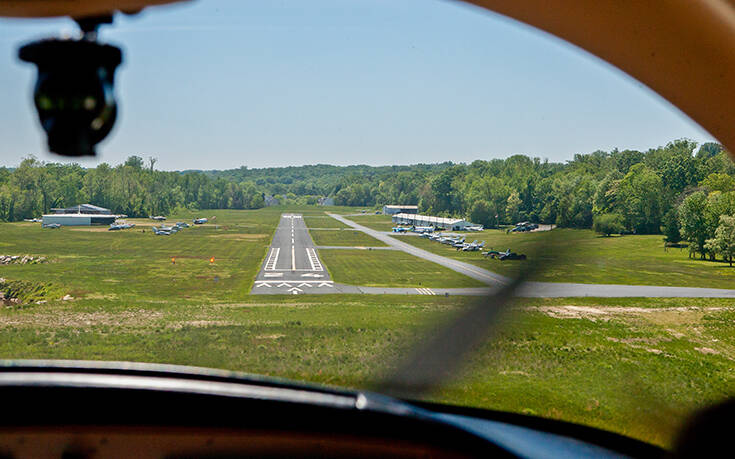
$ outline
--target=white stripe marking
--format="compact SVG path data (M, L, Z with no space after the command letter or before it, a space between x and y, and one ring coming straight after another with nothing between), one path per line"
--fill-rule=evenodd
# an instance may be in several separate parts
M323 271L323 267L318 257L314 248L310 247L305 249L307 253L307 257L313 271Z
M280 248L272 248L268 258L266 262L264 270L267 271L273 271L275 270L280 250Z
M295 246L292 245L292 271L294 271L296 270L295 261Z

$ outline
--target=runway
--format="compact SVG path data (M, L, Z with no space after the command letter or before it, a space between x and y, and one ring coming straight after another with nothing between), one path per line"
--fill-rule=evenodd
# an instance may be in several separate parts
M271 245L251 291L254 294L292 294L315 293L346 293L351 289L334 284L319 257L312 239L301 215L297 214L283 214L274 235Z

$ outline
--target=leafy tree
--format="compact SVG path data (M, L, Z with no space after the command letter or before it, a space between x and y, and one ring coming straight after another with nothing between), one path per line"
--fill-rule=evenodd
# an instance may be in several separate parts
M661 230L665 237L665 241L669 243L677 243L681 241L681 233L678 213L676 209L672 208L663 216Z
M715 232L715 237L706 241L705 248L715 253L721 254L724 260L729 262L729 264L732 268L733 257L735 257L735 216L721 215L719 221L719 225Z
M640 234L653 234L659 231L662 212L663 185L662 180L656 173L644 164L635 164L620 182L618 193L621 210L625 221L626 227Z
M474 203L470 212L470 221L474 223L481 224L486 227L490 227L494 226L492 217L490 207L486 201L480 200Z
M735 178L725 173L712 173L699 183L699 185L708 189L711 191L715 191L726 192L735 191Z
M702 258L704 258L705 252L705 243L709 236L709 230L706 217L707 205L707 197L700 191L692 194L685 199L678 210L682 236L690 243L690 253L700 253Z
M606 214L601 214L594 217L593 228L595 232L603 234L608 237L612 234L621 234L624 230L623 218L621 214L608 213Z
M520 218L520 209L521 201L518 192L513 191L507 200L506 211L506 215L509 223L517 222Z

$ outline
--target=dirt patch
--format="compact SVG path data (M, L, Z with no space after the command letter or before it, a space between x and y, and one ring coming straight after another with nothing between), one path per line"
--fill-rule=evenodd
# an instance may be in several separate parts
M75 328L93 326L107 326L150 327L153 321L164 317L163 313L156 311L141 310L123 311L115 313L94 312L90 313L80 312L68 312L60 313L56 310L49 310L28 315L0 316L0 328L16 327L20 326L38 328L44 328L71 327Z
M267 235L258 233L259 234L235 233L230 233L226 234L222 234L210 235L207 237L213 238L217 238L239 240L257 240L262 239L267 237Z
M526 309L540 311L552 317L564 319L610 320L612 318L620 318L637 317L658 325L675 325L698 323L707 312L724 310L733 308L717 307L705 308L693 306L687 307L644 308L640 307L604 307L576 306L571 305L567 306L552 306L530 307Z
M607 337L608 341L625 344L632 348L645 350L644 351L658 355L664 354L664 351L659 349L646 346L647 345L655 345L662 341L671 341L671 339L663 339L641 338L626 338L624 339L611 337Z
M268 339L272 340L279 339L285 337L285 335L283 334L272 334L268 335L260 335L256 336L256 339Z
M117 299L119 295L113 294L107 294L93 293L89 293L84 295L83 296L84 299L107 300Z
M714 349L706 347L697 347L699 348L695 348L695 350L703 354L720 354L720 352Z
M586 319L594 321L601 320L609 320L608 313L604 310L597 308L585 306L550 306L534 308L552 317L566 319Z
M190 321L185 321L172 323L167 325L166 328L169 329L179 330L185 327L189 327L202 328L218 326L229 326L236 325L236 323L231 321L215 320L194 320Z

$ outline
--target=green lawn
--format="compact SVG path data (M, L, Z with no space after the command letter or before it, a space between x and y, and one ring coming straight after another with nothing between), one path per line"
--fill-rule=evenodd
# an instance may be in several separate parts
M364 250L320 249L319 254L335 282L364 286L383 287L427 287L431 288L448 287L487 287L483 283L455 272L437 264L413 256L400 251L390 251L382 250L368 251Z
M734 334L735 305L729 300L619 300L586 298L582 299L524 300L510 317L503 319L494 342L478 347L455 382L428 397L433 400L534 414L598 426L665 445L685 414L696 407L729 395L735 382L731 362L735 357ZM0 309L0 358L106 359L181 364L222 368L341 386L365 387L389 370L411 347L411 343L471 300L459 297L336 295L291 296L254 296L238 302L208 302L152 298L147 300L91 299L44 304L22 309Z
M195 216L217 217L214 223L188 228L170 236L155 236L149 227L155 222L145 219L128 219L138 225L135 229L111 232L104 227L65 227L55 230L41 228L40 224L22 223L0 224L0 253L41 255L49 257L53 262L41 265L14 265L0 266L0 277L17 280L31 280L49 282L62 285L73 297L117 298L128 300L159 298L166 301L174 299L223 300L241 299L248 293L270 241L281 212L272 210L250 211L210 211L193 214L171 216L166 222L189 221ZM210 257L215 257L215 263L210 265ZM172 265L171 257L176 257L176 263Z
M386 244L372 237L361 231L349 229L336 231L334 230L323 230L313 229L309 231L315 244L319 246L334 246L357 247L373 247L386 246Z
M661 235L631 235L612 237L602 237L589 230L558 229L550 232L511 234L498 230L487 230L480 233L469 233L465 235L468 241L476 239L486 241L486 247L504 251L509 248L516 252L530 254L527 261L501 261L483 258L479 252L457 252L454 248L422 238L397 236L403 241L432 252L471 263L501 274L512 275L525 263L540 263L543 269L536 276L537 280L552 282L568 282L726 288L735 288L735 270L723 262L711 262L688 258L688 249L664 249Z
M367 227L373 229L381 231L390 231L395 225L391 220L391 216L384 215L366 214L368 215L353 216L345 217L354 222Z
M329 216L325 215L318 216L312 215L304 216L304 221L308 228L337 228L341 229L350 227L341 222Z
M436 323L476 299L453 296L373 295L252 296L248 294L282 211L322 216L323 208L273 208L251 211L205 211L172 216L168 221L217 216L214 222L170 236L153 236L142 219L135 230L112 232L87 228L44 230L37 224L0 224L0 253L49 256L49 264L0 266L0 278L52 283L54 295L47 303L0 308L0 358L43 358L142 361L217 367L342 386L365 387L394 366L415 339L434 329ZM731 367L735 354L735 299L608 299L522 299L511 316L504 318L494 341L478 347L455 382L429 396L435 400L546 416L594 425L665 445L682 417L697 406L731 395L735 377ZM730 271L719 264L687 260L685 251L662 252L658 235L601 239L590 232L563 230L551 247L563 246L580 255L575 262L562 258L548 275L557 280L626 281L631 283L668 278L665 269L685 270L678 278L694 279L684 285L722 285ZM320 250L320 255L336 281L362 285L463 286L476 281L398 251ZM430 244L431 249L485 266L508 266L407 236L403 241ZM538 235L490 234L498 246L524 250ZM59 301L57 288L76 297L71 301ZM612 257L612 261L592 259L597 253ZM348 234L352 231L321 231Z

